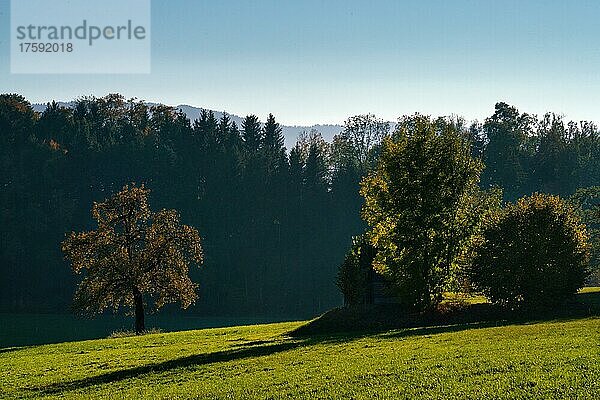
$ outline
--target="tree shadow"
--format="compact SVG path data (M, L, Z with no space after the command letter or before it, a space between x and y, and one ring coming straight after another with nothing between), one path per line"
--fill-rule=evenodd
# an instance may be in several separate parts
M438 311L418 314L407 312L398 306L393 304L364 306L334 309L290 332L291 337L299 338L342 335L349 337L359 337L368 334L379 334L392 331L398 336L424 335L438 333L516 324L528 324L549 321L570 320L594 317L600 317L600 292L587 292L578 294L574 298L559 306L524 310L508 310L490 303L466 304L448 308L442 312Z
M558 307L533 310L503 310L490 304L471 305L472 309L477 308L479 312L475 313L469 318L465 312L462 316L463 321L453 324L442 325L428 324L417 327L408 327L404 329L389 331L381 335L386 338L399 338L415 336L423 336L468 330L515 325L528 325L546 322L564 322L587 318L600 318L600 292L593 293L581 293L577 295L577 300L568 302Z
M426 336L444 333L458 332L466 330L480 329L494 327L503 326L509 324L508 321L488 321L486 322L478 322L461 324L419 327L390 331L381 334L382 337L387 338L403 338L417 336Z
M29 388L29 390L46 394L54 394L86 388L92 386L117 382L138 377L145 374L159 372L166 372L182 368L195 367L216 363L261 357L291 350L304 346L309 346L319 343L346 340L342 338L315 338L300 340L286 338L282 340L269 345L264 343L273 343L266 341L257 341L239 344L228 350L210 353L193 355L142 366L114 371L90 377L68 382L62 382L40 387Z
M516 324L528 324L553 320L572 320L593 317L600 317L600 292L580 293L576 299L557 308L533 311L507 311L491 304L474 304L443 314L435 314L409 315L395 307L387 305L383 307L363 307L358 309L335 309L308 323L299 329L288 332L288 336L279 341L264 341L260 340L241 343L227 350L204 354L197 354L147 365L109 372L99 375L68 382L64 382L28 389L46 394L54 394L81 389L97 385L117 382L156 372L166 372L182 368L195 367L217 363L267 356L303 347L322 344L347 342L374 335L380 335L384 338L397 338L427 335ZM362 325L355 322L360 318L364 319ZM21 348L11 348L17 350Z

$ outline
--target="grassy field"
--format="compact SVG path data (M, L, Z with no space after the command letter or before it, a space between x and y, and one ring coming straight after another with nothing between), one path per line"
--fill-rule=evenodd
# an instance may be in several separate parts
M21 348L0 348L0 398L23 398L175 398L353 398L362 399L385 398L561 398L600 399L600 318L594 317L512 323L504 321L399 329L373 333L297 337L290 335L302 322L210 329L113 339L105 339ZM586 296L600 295L589 291Z
M128 317L116 315L106 315L93 319L81 319L69 314L16 314L0 313L0 347L8 347L43 344L102 338L108 337L112 332L131 330L133 325L132 317ZM159 314L146 316L146 324L149 329L157 327L165 331L193 330L206 328L268 323L293 320L292 318L262 317L251 318L247 317L202 317L196 316Z

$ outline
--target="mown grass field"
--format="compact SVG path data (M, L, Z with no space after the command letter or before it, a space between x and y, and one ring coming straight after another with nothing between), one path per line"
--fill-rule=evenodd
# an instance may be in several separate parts
M57 314L0 314L0 347L8 347L55 343L103 338L107 337L113 332L132 330L132 318L118 315L106 315L93 319L85 319L77 318L73 315ZM147 328L159 328L164 331L171 331L194 330L207 328L269 323L283 321L291 321L299 318L254 317L223 317L219 318L182 315L155 314L146 316Z
M135 337L96 340L30 347L0 349L0 398L91 398L200 398L348 398L365 399L388 398L460 398L521 399L532 398L600 399L600 317L593 317L512 323L505 321L391 330L377 333L293 337L288 334L304 322L297 322L157 334Z

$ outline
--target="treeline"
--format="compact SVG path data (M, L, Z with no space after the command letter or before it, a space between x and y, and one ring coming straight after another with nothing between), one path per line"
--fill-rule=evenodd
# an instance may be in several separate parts
M482 124L474 123L469 128L470 136L474 144L473 153L484 160L485 166L482 176L482 185L487 186L496 185L504 189L505 199L512 200L535 191L566 196L573 194L579 188L595 186L600 182L600 133L597 126L589 121L567 122L559 115L548 113L541 117L519 112L516 108L503 103L497 103L495 109L495 113Z
M558 304L571 297L588 282L595 267L590 256L598 250L591 245L589 233L600 223L598 216L583 213L583 209L599 210L589 201L600 202L600 187L592 187L566 200L558 196L538 193L522 197L515 203L502 201L502 188L494 187L484 191L479 185L484 163L472 154L472 144L456 120L443 118L433 119L419 114L401 118L394 133L384 139L376 169L361 181L361 193L366 200L361 214L369 226L366 233L356 238L339 271L337 282L347 305L367 304L391 300L410 311L433 311L440 305L446 292L463 293L484 293L489 300L505 307L532 310Z
M382 138L391 133L389 124L369 114L346 120L343 132L327 144L316 131L301 134L294 148L285 150L281 129L271 114L263 125L257 116L247 116L239 127L226 116L219 120L209 111L203 111L198 120L190 122L183 113L163 105L152 106L117 95L78 99L70 109L51 102L43 113L37 113L21 95L0 95L0 310L5 311L67 311L76 283L61 255L60 244L66 232L91 229L90 205L111 195L130 182L143 183L152 190L150 200L153 208L175 208L181 212L183 222L199 229L206 255L204 268L191 277L200 284L200 299L193 311L206 315L278 314L299 316L312 314L342 303L334 282L337 270L353 237L366 229L360 218L359 182L376 164ZM551 113L541 118L519 113L515 108L499 102L493 115L482 124L467 125L461 120L454 121L471 141L473 155L482 158L487 166L482 175L482 187L502 186L507 200L535 191L569 195L577 188L600 184L600 134L593 123L567 123Z

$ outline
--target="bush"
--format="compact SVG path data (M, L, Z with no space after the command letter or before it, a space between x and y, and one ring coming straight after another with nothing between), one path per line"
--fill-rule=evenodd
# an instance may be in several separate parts
M371 302L372 294L372 280L374 272L372 265L376 252L364 236L354 237L352 246L338 272L336 283L344 296L344 301L345 305L351 305L366 304Z
M530 197L525 197L495 213L489 218L475 247L475 254L470 272L472 281L491 301L511 307L528 306L546 306L558 303L577 292L584 284L589 274L588 266L589 256L588 237L584 225L571 207L557 196L535 194Z

